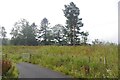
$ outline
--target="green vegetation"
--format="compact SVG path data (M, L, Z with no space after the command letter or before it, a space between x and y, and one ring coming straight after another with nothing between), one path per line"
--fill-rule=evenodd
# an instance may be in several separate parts
M2 80L10 80L10 78L14 78L14 80L18 80L18 77L19 73L16 67L16 65L17 64L13 63L11 68L3 75Z
M11 30L10 35L11 35L11 39L7 39L7 34L6 30L4 26L0 26L0 41L2 41L1 45L23 45L27 46L48 45L84 45L82 44L86 45L89 43L87 43L89 32L87 32L81 31L81 27L83 27L84 26L82 22L82 18L79 18L80 13L80 9L72 2L71 1L69 5L64 5L64 8L66 8L60 11L63 11L64 15L65 16L67 20L66 21L66 25L59 24L59 23L54 26L50 26L50 23L48 19L47 18L43 18L40 23L40 26L36 25L36 23L35 22L31 23L27 20L25 19L21 19L15 23Z
M18 78L19 73L16 66L15 59L14 61L7 57L9 56L6 54L5 55L3 51L2 56L2 60L0 62L0 66L1 64L0 68L0 72L2 75L2 80L10 80L10 78L14 78L14 80L17 80ZM3 48L3 50L4 50L4 49Z
M84 23L82 22L82 18L79 18L80 13L80 9L73 2L69 2L71 3L67 5L64 5L63 13L66 18L66 23L65 25L59 24L59 23L54 26L50 26L50 22L47 18L43 18L41 21L40 26L36 25L35 21L31 23L25 19L22 19L16 22L15 23L11 30L11 39L7 39L7 34L6 30L4 26L0 26L0 45L3 45L2 50L1 52L5 55L5 59L3 56L3 60L6 60L7 63L4 64L3 72L5 72L3 76L3 79L11 78L12 77L17 78L18 76L18 72L15 64L21 62L27 62L39 65L57 71L61 72L67 75L70 75L77 78L117 78L118 76L118 46L114 44L108 43L104 43L96 39L92 43L93 45L87 43L89 34L89 32L81 31L81 27L83 27ZM10 45L15 45L13 46ZM1 54L0 57L2 56ZM8 63L13 63L11 64Z
M26 61L35 64L52 69L56 71L62 72L63 73L67 75L70 75L74 77L81 78L106 78L104 77L111 78L117 78L118 76L118 46L116 45L95 45L91 46L3 46L3 53L7 54L7 58L11 59L11 61L16 62L14 63ZM29 59L27 59L23 58L23 54L29 54Z

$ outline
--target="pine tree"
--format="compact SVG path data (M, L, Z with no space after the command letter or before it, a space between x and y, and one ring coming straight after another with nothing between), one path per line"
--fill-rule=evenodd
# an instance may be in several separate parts
M80 40L79 35L80 37L81 32L80 31L80 27L84 26L82 25L84 24L80 21L83 19L78 17L80 13L79 14L80 11L78 7L76 7L76 5L72 2L71 1L70 5L65 5L65 10L63 10L64 13L66 18L67 18L66 22L67 26L66 24L67 32L67 34L66 34L68 38L69 43L72 45L79 44Z
M50 40L49 39L50 34L49 36L50 33L49 26L48 28L49 23L47 18L44 18L41 22L41 24L39 32L39 38L38 36L40 43L40 44L47 45L48 45Z

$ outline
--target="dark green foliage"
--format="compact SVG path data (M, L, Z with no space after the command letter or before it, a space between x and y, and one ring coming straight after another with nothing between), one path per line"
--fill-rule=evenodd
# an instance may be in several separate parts
M98 39L94 39L96 40L92 41L92 44L94 45L105 44L103 42Z
M1 43L0 44L5 45L7 44L7 40L6 35L7 33L4 26L1 27L0 25L0 41Z
M35 33L36 26L34 22L32 25L29 25L29 22L27 20L23 19L20 21L15 23L14 27L11 32L12 38L11 39L11 43L15 45L37 45L38 44L36 38L36 31Z
M82 40L82 42L80 43L87 45L87 39L88 41L87 36L90 34L87 32L81 32Z
M67 44L65 33L66 30L64 26L60 24L57 24L53 27L52 28L53 40L56 45L63 45Z
M79 14L80 14L79 11L80 11L78 7L76 7L76 5L72 2L71 1L70 5L65 5L65 10L62 11L64 12L66 19L67 17L66 24L68 25L65 26L67 31L66 34L66 35L68 38L68 43L72 45L79 44L80 44L80 37L79 39L80 33L80 27L84 26L83 25L82 21L81 23L82 18L78 18Z
M23 19L15 23L15 24L10 34L12 35L11 42L11 44L16 45L76 45L85 44L86 46L87 42L87 36L89 35L88 32L80 32L80 27L83 27L82 18L79 18L80 11L78 7L76 7L76 6L72 1L69 5L65 5L65 10L63 10L64 14L67 19L66 22L66 26L64 26L60 24L56 24L55 26L51 27L48 25L50 24L47 18L43 18L40 25L40 28L38 29L36 24L34 23L30 24L26 19ZM79 38L83 37L82 38L82 39Z
M5 30L5 27L1 26L3 27L0 27L0 36L3 38L5 38L7 33Z
M41 21L41 24L39 32L39 37L38 37L40 44L44 45L48 45L50 41L50 31L48 25L49 25L48 20L49 19L45 18Z

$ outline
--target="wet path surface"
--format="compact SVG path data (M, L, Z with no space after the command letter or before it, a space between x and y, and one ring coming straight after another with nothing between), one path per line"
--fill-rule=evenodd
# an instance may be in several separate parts
M40 66L28 63L23 62L18 64L17 63L17 68L18 68L20 75L19 73L19 78L70 78L70 76L67 76L59 72L57 72L50 70L46 68L40 67Z

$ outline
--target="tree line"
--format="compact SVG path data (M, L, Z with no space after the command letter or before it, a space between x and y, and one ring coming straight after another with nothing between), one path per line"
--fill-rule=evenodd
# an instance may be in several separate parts
M63 9L64 16L66 17L66 25L63 26L62 24L56 24L55 26L51 27L50 28L50 23L48 19L47 18L43 18L40 23L40 26L36 25L34 21L31 25L26 19L22 19L16 22L15 22L14 26L11 31L10 35L12 36L10 40L10 44L17 45L76 45L87 44L87 42L88 38L87 38L89 34L88 32L81 31L81 29L79 29L85 25L82 22L82 18L79 18L80 12L79 8L72 2L68 5L64 5L65 7L65 9ZM6 40L6 36L7 32L6 32L4 27L2 25L0 32L1 34L2 44L6 44L7 38Z

